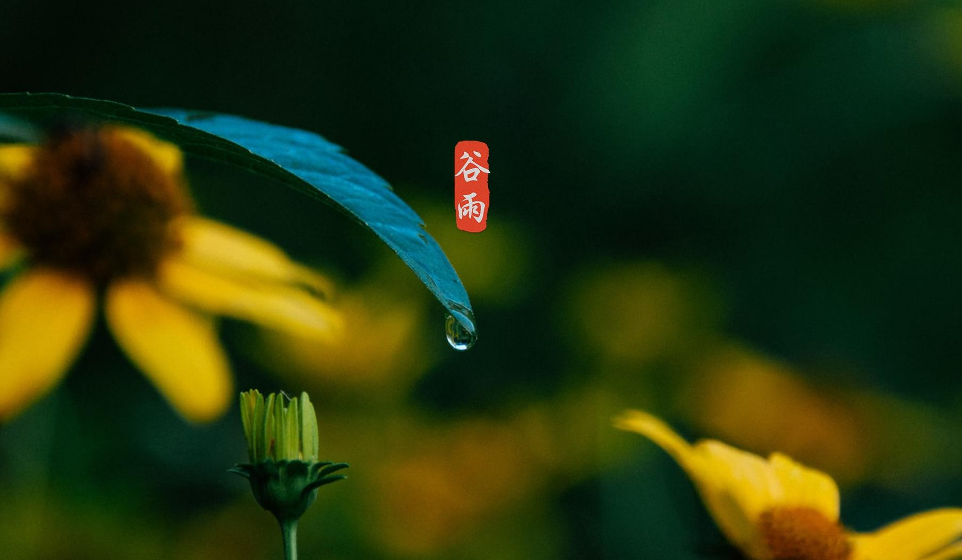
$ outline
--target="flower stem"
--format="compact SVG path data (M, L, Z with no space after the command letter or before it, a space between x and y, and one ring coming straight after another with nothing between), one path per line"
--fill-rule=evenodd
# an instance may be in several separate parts
M295 519L293 520L284 521L280 523L282 533L284 548L284 560L297 560L297 529L298 521Z

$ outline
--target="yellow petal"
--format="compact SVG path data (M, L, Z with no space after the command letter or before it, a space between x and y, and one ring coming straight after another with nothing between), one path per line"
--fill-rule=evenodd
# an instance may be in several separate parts
M245 320L300 336L328 340L339 336L342 330L342 317L332 307L301 289L259 282L247 282L219 275L187 263L174 255L161 264L158 277L163 291L179 300L211 313L229 316Z
M232 381L228 363L217 337L212 321L165 298L152 286L142 281L127 280L116 282L108 288L106 299L106 317L114 336L127 355L144 373L177 410L188 420L201 422L215 419L226 410L232 396Z
M52 270L39 269L25 272L12 281L0 296L0 421L8 420L52 389L64 375L85 341L93 320L96 300L94 289L84 281Z
M322 276L291 260L281 249L261 238L219 222L190 215L174 223L183 242L182 258L193 265L239 279L252 278L283 283L302 283L321 293L330 293L332 283Z
M924 557L922 560L957 560L962 559L962 542L948 547L932 555Z
M703 440L694 445L695 452L703 457L704 467L714 487L710 489L711 501L706 497L706 503L713 504L709 509L717 511L716 520L730 540L751 558L760 559L768 557L768 551L758 531L758 520L760 515L782 503L783 494L778 479L769 463L760 457L714 440ZM702 491L703 497L708 493ZM726 519L724 524L720 519Z
M694 482L710 514L729 540L751 558L763 558L767 552L757 529L757 518L760 513L771 506L778 491L778 481L772 468L760 457L733 448L717 441L704 441L693 447L661 420L644 412L633 410L625 413L614 422L617 428L638 433L650 439L672 456Z
M114 126L109 128L110 132L122 138L132 144L150 157L156 165L171 175L180 175L183 171L183 154L178 146L161 140L146 131L134 128L121 126Z
M16 262L21 254L21 248L18 242L11 237L1 232L0 233L0 272L15 262Z
M0 145L0 185L6 180L16 180L22 177L27 172L32 161L37 148L35 146L22 144L7 144L5 145Z
M4 211L9 203L8 182L22 178L29 170L36 150L34 146L19 144L0 145L0 211Z
M835 481L829 476L819 471L805 467L786 456L779 453L775 453L770 456L769 461L779 481L782 494L781 500L783 504L789 507L806 507L818 511L831 521L838 521L840 505L839 492Z
M917 514L891 524L873 533L858 535L853 538L857 560L921 560L932 554L936 558L952 558L952 556L942 556L946 553L945 548L954 543L962 534L962 509L952 508L945 508Z
M695 454L692 446L663 421L656 417L640 410L628 410L614 420L614 426L621 430L634 432L642 435L653 441L673 458L692 477L699 475L698 471L703 465L701 458Z

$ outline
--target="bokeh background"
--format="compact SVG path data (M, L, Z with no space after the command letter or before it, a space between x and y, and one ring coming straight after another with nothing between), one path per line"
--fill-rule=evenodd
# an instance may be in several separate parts
M301 525L301 557L333 559L733 559L682 473L650 443L610 428L610 417L627 406L660 413L690 437L716 437L757 452L781 450L831 473L841 484L846 524L864 531L921 509L962 504L962 328L962 4L903 0L687 0L580 2L272 2L103 4L5 0L0 4L0 91L58 91L120 101L140 107L176 106L234 113L320 132L390 181L445 249L473 299L481 337L473 350L457 353L444 342L442 309L389 250L344 216L278 184L206 161L189 161L192 188L203 212L269 238L336 279L350 332L341 345L310 346L235 322L222 327L240 388L310 392L319 412L323 458L352 463L349 481L326 488ZM0 556L9 560L278 558L281 540L272 518L256 506L243 481L224 472L246 453L236 405L223 420L202 427L183 422L122 355L102 324L61 388L0 431ZM455 230L451 168L453 145L463 139L481 139L491 146L491 216L481 235Z

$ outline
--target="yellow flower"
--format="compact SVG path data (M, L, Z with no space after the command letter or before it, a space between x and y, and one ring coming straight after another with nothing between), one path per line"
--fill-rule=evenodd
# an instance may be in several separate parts
M55 133L41 145L0 145L0 271L20 262L19 271L0 294L0 421L7 421L53 388L70 368L94 323L98 297L103 297L106 322L126 354L186 419L203 422L218 417L228 407L233 391L228 361L217 338L213 315L230 316L304 336L328 338L339 329L340 316L315 294L325 288L324 280L288 258L279 248L257 237L194 214L183 174L183 155L177 147L139 130L114 125Z
M914 515L872 533L858 534L847 531L839 522L839 492L834 480L826 474L806 467L781 454L775 453L766 459L713 440L703 440L692 446L658 418L640 411L628 411L614 421L617 428L646 436L671 455L692 480L709 512L728 540L752 560L948 560L962 557L962 544L955 541L962 535L962 509L944 508Z

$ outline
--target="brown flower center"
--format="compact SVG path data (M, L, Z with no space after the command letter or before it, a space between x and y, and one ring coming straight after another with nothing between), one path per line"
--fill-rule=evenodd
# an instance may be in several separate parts
M24 246L33 263L75 272L102 284L116 277L153 274L161 258L180 242L169 233L172 218L189 211L191 203L181 176L175 176L161 168L144 148L133 143L121 133L121 129L105 128L76 130L53 136L39 149L28 173L10 185L10 199L2 218L7 230Z
M821 513L813 509L804 507L779 507L763 513L759 519L761 533L771 553L774 560L849 560L852 551L850 544L841 525L828 519Z

